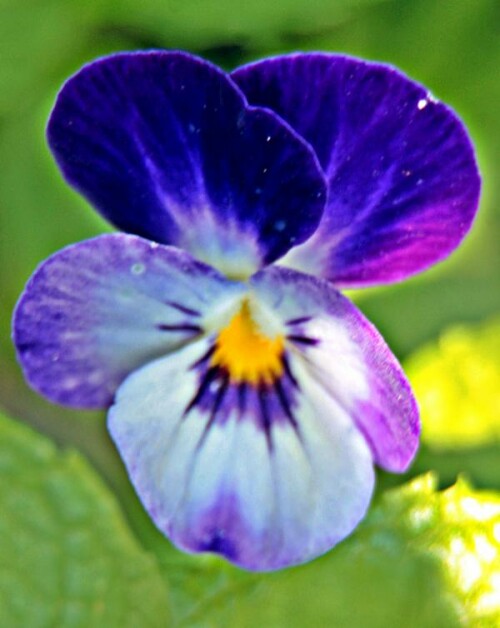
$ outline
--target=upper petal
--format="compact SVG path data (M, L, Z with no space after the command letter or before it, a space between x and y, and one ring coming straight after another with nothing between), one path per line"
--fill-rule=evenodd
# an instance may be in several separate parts
M183 248L229 275L244 276L281 256L293 245L305 241L314 231L324 210L325 182L314 152L290 127L271 112L249 107L235 84L215 66L187 54L175 52L147 52L115 55L89 64L67 82L60 92L48 126L49 144L67 180L93 202L102 214L122 230Z
M339 284L351 287L396 281L422 270L447 256L460 242L469 229L476 211L479 197L480 181L471 143L461 122L451 110L437 101L422 87L391 67L336 55L312 53L267 59L236 70L232 76L252 104L271 108L286 120L314 147L327 177L329 189L327 206L318 230L310 240L294 249L282 260L283 264L325 277Z
M53 401L76 407L97 408L109 405L119 384L129 373L145 363L178 348L202 334L212 309L219 307L243 290L241 285L230 282L213 269L192 259L188 254L174 248L155 244L134 236L114 233L68 247L45 261L33 275L18 303L14 317L14 337L19 359L28 380L34 388Z
M398 472L406 470L413 458L418 446L420 429L417 405L401 367L381 336L374 327L349 300L336 291L328 282L288 269L272 267L252 277L252 284L258 299L285 321L288 331L288 339L302 355L306 370L316 385L324 389L335 404L342 408L363 434L372 451L375 463L388 470Z

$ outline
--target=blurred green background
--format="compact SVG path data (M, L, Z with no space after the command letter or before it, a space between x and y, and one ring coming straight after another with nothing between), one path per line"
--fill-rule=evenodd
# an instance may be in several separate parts
M44 258L66 245L111 229L63 182L45 145L44 126L61 83L85 62L113 51L158 48L188 49L229 69L249 60L291 50L326 50L392 63L429 88L435 96L453 106L468 126L476 145L483 179L482 206L470 235L460 249L438 267L403 284L352 294L360 307L379 328L398 357L408 366L424 410L424 444L409 477L431 469L438 472L442 487L452 484L463 471L477 488L500 490L500 391L500 324L494 320L500 311L500 177L496 176L500 157L500 2L493 0L264 0L235 2L231 0L83 0L0 0L0 410L31 426L58 445L81 453L98 473L99 490L111 489L119 503L117 511L139 547L155 553L170 590L168 621L160 611L136 620L132 625L246 626L256 612L250 604L241 606L240 591L257 586L259 603L280 605L266 615L254 615L266 626L399 626L406 601L387 615L372 612L379 601L374 593L365 614L339 610L344 591L333 605L308 590L300 619L293 620L294 611L283 592L269 593L277 582L243 575L211 559L186 560L155 532L133 494L120 461L108 439L102 414L70 411L47 403L25 387L10 340L10 323L13 307L28 277ZM433 606L426 615L415 599L409 626L461 626L454 614L442 615ZM86 620L76 613L58 624L35 618L15 624L8 614L2 625L104 625L130 625L114 618ZM327 562L310 567L312 579L334 577ZM409 478L380 475L379 492ZM500 626L500 621L472 620L469 625ZM202 610L207 590L217 599ZM180 621L178 608L188 608L188 620ZM214 615L213 604L228 611L226 615ZM52 600L49 592L39 604ZM2 584L0 557L0 600Z

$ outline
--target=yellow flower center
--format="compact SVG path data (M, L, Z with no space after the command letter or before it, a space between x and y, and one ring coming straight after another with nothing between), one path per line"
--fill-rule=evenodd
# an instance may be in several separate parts
M284 338L280 334L272 338L263 334L253 319L251 313L249 303L245 299L239 312L233 316L228 325L219 333L215 345L215 350L212 356L211 365L223 368L227 371L232 382L239 383L245 382L255 385L260 383L271 384L279 378L283 371L283 364L282 359L284 348Z

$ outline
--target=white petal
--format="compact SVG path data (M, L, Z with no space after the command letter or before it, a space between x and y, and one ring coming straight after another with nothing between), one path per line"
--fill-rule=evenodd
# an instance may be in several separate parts
M351 532L366 512L372 492L374 478L371 453L367 444L345 412L312 378L297 358L292 358L291 366L297 385L288 383L287 389L293 409L293 422L284 412L276 391L265 392L271 413L270 427L266 431L260 391L249 385L245 404L239 402L237 385L230 384L219 399L216 387L222 385L223 375L214 379L203 395L199 396L200 384L206 376L208 365L193 367L207 351L210 340L202 340L142 368L127 379L120 388L109 418L110 431L124 459L135 487L158 527L182 548L191 551L215 551L247 569L270 570L306 561L326 551Z

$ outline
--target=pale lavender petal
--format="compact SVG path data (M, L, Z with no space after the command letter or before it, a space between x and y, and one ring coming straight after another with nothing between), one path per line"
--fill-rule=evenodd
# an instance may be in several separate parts
M175 350L203 333L206 318L212 309L243 290L242 286L227 280L216 271L194 260L186 253L174 248L155 244L135 236L115 234L103 236L66 248L43 263L32 277L18 303L14 318L14 338L20 363L30 384L48 398L61 404L85 408L106 407L112 400L116 388L129 373L150 360Z
M255 275L252 281L256 297L287 324L289 341L301 355L306 368L312 379L323 387L335 404L342 408L363 434L373 453L375 462L387 470L398 472L406 470L415 455L419 439L419 425L418 410L408 382L399 364L381 336L352 303L333 288L329 282L288 269L272 267Z

